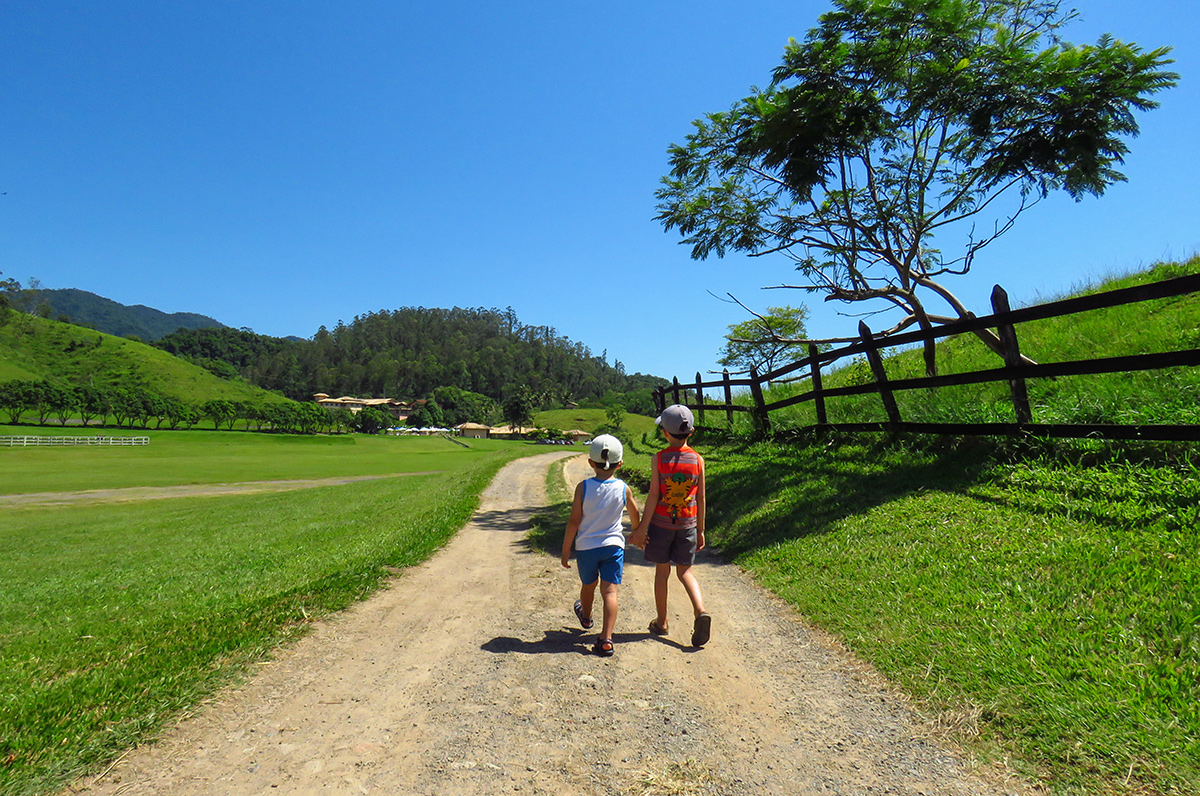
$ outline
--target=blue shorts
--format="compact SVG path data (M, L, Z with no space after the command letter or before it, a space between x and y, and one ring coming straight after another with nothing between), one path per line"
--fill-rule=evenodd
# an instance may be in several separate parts
M587 550L577 550L576 555L579 576L583 585L595 583L598 577L607 583L620 584L622 580L624 556L624 548L616 545L611 545Z

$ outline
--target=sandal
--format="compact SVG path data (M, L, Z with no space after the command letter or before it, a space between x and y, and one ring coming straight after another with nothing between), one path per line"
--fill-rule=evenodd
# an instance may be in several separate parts
M611 639L599 638L592 649L595 654L602 657L608 657L614 655L614 647Z
M656 618L650 622L648 629L651 634L656 635L667 635L668 631L667 627L658 625Z
M574 611L583 629L588 629L592 628L594 623L592 619L584 616L582 601L577 600L574 605Z
M711 617L706 613L701 613L696 618L691 641L692 647L700 647L707 643L710 637L711 625Z

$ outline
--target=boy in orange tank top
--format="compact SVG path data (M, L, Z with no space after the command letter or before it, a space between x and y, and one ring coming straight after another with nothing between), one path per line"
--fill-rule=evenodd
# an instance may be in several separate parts
M705 516L706 502L703 458L686 443L695 429L692 413L686 406L677 404L666 408L656 421L667 437L668 447L653 457L650 489L638 529L630 536L630 543L643 549L645 558L655 564L655 597L657 616L648 626L651 633L662 636L668 632L667 600L672 564L692 603L694 622L691 642L694 647L703 646L710 638L711 618L705 609L699 584L693 571L696 552L705 547Z

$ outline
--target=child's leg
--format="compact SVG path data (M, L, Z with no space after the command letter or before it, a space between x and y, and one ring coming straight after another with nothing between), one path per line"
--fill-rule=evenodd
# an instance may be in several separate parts
M618 585L603 580L599 583L603 603L602 626L600 638L612 640L618 609Z
M667 629L667 604L668 588L671 571L671 563L656 563L655 574L655 599L657 615L656 622L659 628Z
M692 604L695 617L705 612L703 600L700 588L690 565L679 565L677 568L677 575L684 587Z
M580 601L583 607L583 617L588 620L592 618L594 597L598 581L597 579L589 584L582 584L580 594Z

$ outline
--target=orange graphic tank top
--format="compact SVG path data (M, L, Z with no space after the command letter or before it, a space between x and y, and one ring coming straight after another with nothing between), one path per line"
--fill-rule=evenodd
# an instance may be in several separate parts
M698 510L697 495L704 461L694 449L685 445L678 448L667 448L654 456L654 476L658 479L659 497L651 522L655 525L677 529L688 529L698 527Z

